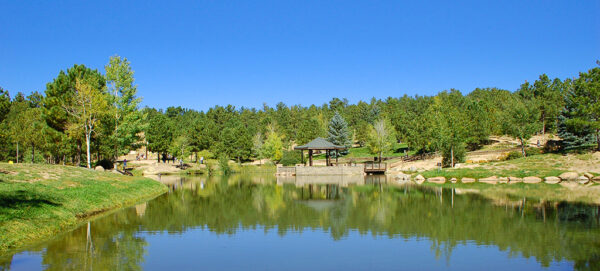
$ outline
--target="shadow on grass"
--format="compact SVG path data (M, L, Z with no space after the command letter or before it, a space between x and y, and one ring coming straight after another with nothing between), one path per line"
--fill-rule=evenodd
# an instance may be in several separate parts
M0 192L0 205L4 208L18 208L39 207L42 205L46 205L57 206L61 205L56 198L45 195L34 193L30 191L23 190L20 190L9 193L5 192Z

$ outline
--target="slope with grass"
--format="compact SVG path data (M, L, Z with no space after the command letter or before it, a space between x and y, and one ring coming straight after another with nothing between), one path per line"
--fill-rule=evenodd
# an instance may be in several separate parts
M167 191L166 186L149 178L124 176L108 172L102 172L74 167L50 165L22 164L17 165L0 163L0 252L30 244L52 236L60 232L72 229L89 217L113 209L133 204L137 202L157 196Z

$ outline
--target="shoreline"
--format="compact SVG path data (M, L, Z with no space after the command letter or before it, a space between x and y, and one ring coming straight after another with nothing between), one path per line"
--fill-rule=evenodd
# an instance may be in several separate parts
M50 239L54 236L68 232L76 228L86 221L104 215L113 211L155 198L167 192L168 188L163 184L146 177L133 177L75 167L52 165L26 164L12 165L1 163L0 168L6 173L0 174L0 200L4 203L0 210L0 255L8 254L40 243Z

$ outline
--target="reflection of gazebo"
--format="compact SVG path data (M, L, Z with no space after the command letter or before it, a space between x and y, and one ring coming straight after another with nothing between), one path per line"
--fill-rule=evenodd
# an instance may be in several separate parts
M347 149L345 147L336 145L320 137L319 137L304 145L295 147L294 150L301 150L302 154L302 161L304 164L303 157L303 151L308 149L309 159L309 166L313 165L312 159L313 151L318 150L322 150L326 151L326 162L327 166L331 166L330 156L331 158L331 152L335 150L336 156L336 162L337 164L338 151Z

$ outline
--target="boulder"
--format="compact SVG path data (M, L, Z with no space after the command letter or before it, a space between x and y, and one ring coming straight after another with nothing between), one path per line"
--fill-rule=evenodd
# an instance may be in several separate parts
M465 177L461 179L461 182L464 183L474 183L476 180L477 179Z
M96 171L104 171L105 169L101 166L99 165L94 168Z
M414 179L415 182L419 184L422 184L425 180L425 178L421 175L417 175Z
M444 177L434 177L432 178L428 178L427 181L433 183L440 184L444 184L446 182L446 178Z
M493 177L490 177L479 179L479 182L490 184L497 184L499 180L496 176L491 176Z
M522 178L514 177L508 177L509 179L509 184L514 184L523 182L523 179Z
M592 178L592 181L595 183L600 183L600 176L596 176Z
M523 181L524 183L533 184L542 182L542 179L538 177L532 176L527 177L523 178Z
M543 178L545 179L545 183L550 184L557 184L561 182L561 179L558 177L552 176L547 177Z
M580 176L577 181L581 184L586 184L590 182L590 181L587 177L583 176Z
M562 181L577 181L579 177L578 173L574 172L566 172L559 175L559 179L560 177Z
M449 181L452 183L457 183L457 178L451 178Z
M509 181L508 177L499 177L498 180L499 183L503 184L507 184Z

